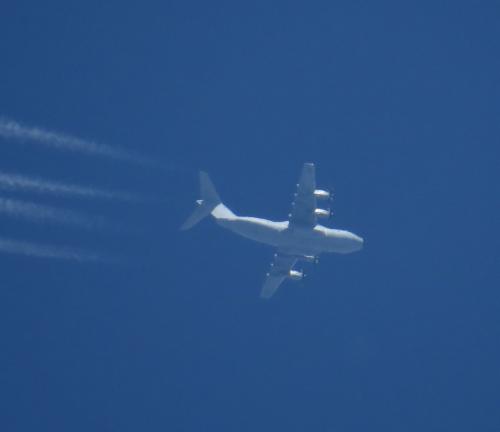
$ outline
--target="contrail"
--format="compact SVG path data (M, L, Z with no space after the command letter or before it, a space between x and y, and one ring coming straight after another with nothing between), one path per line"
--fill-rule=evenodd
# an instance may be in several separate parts
M0 197L0 213L19 218L40 223L51 223L69 225L87 229L102 228L109 228L102 219L91 219L76 212L43 205L36 204L29 202L4 198Z
M81 262L86 262L90 261L97 262L111 262L112 260L101 256L95 253L64 247L59 247L48 245L38 244L14 240L2 238L0 238L0 252L5 253L44 258L51 258L67 260L73 260Z
M8 139L15 139L40 143L46 146L61 150L77 152L90 155L95 155L107 157L114 159L150 166L162 166L158 162L145 158L122 149L94 142L58 132L50 131L35 127L31 127L23 125L13 120L0 117L0 137Z
M64 196L88 198L117 199L125 201L140 201L137 197L123 192L102 190L70 184L66 184L58 182L47 181L36 177L27 177L19 175L6 173L0 171L0 189L12 191L21 190L30 191L40 193L46 193L60 196Z

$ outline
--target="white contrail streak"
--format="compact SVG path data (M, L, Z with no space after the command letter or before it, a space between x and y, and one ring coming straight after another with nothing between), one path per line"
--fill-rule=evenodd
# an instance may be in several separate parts
M69 225L87 229L101 228L106 227L102 220L90 219L76 212L43 205L35 204L34 203L0 197L0 212L6 215L40 223L51 223Z
M59 196L64 196L88 198L117 199L127 201L138 201L137 198L127 193L115 191L110 191L57 182L49 181L34 177L27 177L19 175L6 173L0 171L0 189L11 191L24 190L24 191L51 194Z
M90 155L95 155L107 157L114 159L137 163L142 165L159 166L157 162L132 153L125 150L72 136L63 133L45 130L37 127L31 127L23 125L13 120L0 117L0 137L8 139L15 139L34 142L42 144L46 146L62 150L77 152Z
M14 254L34 257L47 258L51 258L67 260L73 260L81 262L91 261L100 262L111 261L108 259L94 253L65 247L59 247L48 245L38 244L14 240L4 238L0 238L0 253Z

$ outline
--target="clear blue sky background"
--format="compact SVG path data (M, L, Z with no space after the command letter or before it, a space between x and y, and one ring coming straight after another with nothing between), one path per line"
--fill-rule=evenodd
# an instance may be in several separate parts
M35 225L1 215L0 237L85 248L123 256L123 265L89 265L0 254L0 429L4 431L474 431L500 431L499 154L500 5L496 1L416 2L240 2L12 1L4 3L0 17L0 114L19 121L118 146L164 161L170 168L164 171L1 140L1 170L93 186L125 189L162 198L162 203L134 205L83 200L66 200L16 193L9 196L101 215L131 228L133 232L84 231L67 227ZM333 226L351 229L365 238L365 251L348 256L324 256L304 283L285 285L271 302L262 302L257 296L273 251L231 235L207 221L185 234L177 230L197 199L197 169L209 170L226 204L239 213L285 220L302 162L316 162L319 186L336 187Z

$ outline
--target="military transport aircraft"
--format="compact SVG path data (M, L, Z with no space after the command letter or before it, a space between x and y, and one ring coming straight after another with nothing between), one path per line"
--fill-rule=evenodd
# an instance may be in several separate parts
M311 163L304 163L288 220L278 222L254 217L238 216L222 203L207 173L200 171L200 181L201 199L197 201L198 206L182 226L182 231L191 228L205 217L211 214L219 225L249 239L273 246L277 249L270 269L266 276L261 292L261 298L270 298L285 279L300 280L304 277L303 271L293 269L297 261L317 262L319 254L327 252L350 253L362 249L364 239L348 231L328 228L317 223L319 218L328 218L331 214L330 210L317 208L317 201L331 199L331 193L325 190L316 189L315 166Z

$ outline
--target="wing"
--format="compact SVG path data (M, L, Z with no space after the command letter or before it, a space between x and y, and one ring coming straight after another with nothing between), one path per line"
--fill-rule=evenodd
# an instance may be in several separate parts
M316 205L316 198L314 192L316 188L315 171L315 166L311 163L305 163L303 166L296 192L289 221L289 226L293 228L294 226L307 227L314 227L317 223L317 217L315 213Z
M274 261L269 272L267 273L266 278L263 285L260 296L263 298L267 299L273 296L281 284L287 277L290 271L296 262L298 260L294 257L285 255L278 253L275 256Z

